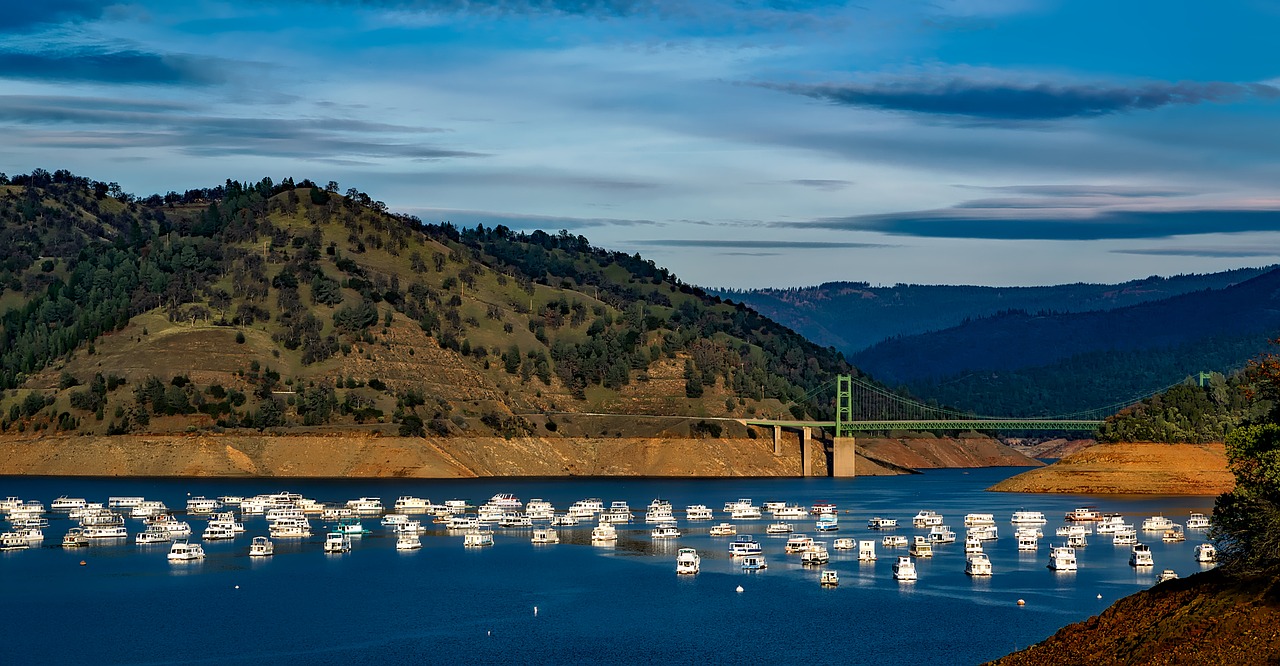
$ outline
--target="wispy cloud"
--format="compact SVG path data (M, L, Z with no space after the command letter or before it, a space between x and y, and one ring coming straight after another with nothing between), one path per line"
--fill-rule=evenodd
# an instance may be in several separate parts
M1174 197L1190 196L1199 192L1182 188L1092 184L1041 184L1033 185L989 186L955 185L959 188L1048 197L1108 197L1131 198Z
M1191 105L1209 102L1226 102L1251 97L1271 99L1280 96L1280 89L1263 83L1200 82L1159 82L1131 85L1072 83L1045 83L1031 84L1009 81L986 81L958 78L916 77L864 83L762 83L757 85L841 105L935 115L965 117L988 120L1031 121L1098 116L1140 110L1148 110L1170 105Z
M854 184L852 181L835 179L794 179L787 182L792 184L824 191L835 191L843 189Z
M879 232L892 235L939 238L960 238L994 240L1059 240L1150 239L1186 235L1280 230L1280 209L1246 209L1122 210L1089 211L1079 215L1046 214L1036 215L993 215L994 210L988 209L985 216L959 207L938 210L828 218L805 222L778 222L777 227Z
M0 33L26 30L36 26L97 18L110 3L97 0L38 0L40 1L6 3L3 9L3 15L0 19Z
M873 243L832 241L797 241L775 240L739 240L717 239L654 239L650 240L634 240L629 243L633 245L660 247L670 247L764 249L829 249L852 248L875 248L892 247L892 245Z
M1164 257L1230 258L1276 257L1280 257L1280 246L1264 247L1217 247L1154 248L1120 249L1111 252L1117 254Z
M426 221L447 221L463 227L473 227L477 224L483 224L490 227L501 224L516 230L529 231L539 229L549 231L563 229L574 230L605 227L649 227L664 226L660 221L642 219L600 218L525 214L494 211L434 208L417 208L409 207L403 211L416 215Z
M628 16L656 9L660 4L652 0L330 0L330 4L346 4L372 8L442 12L465 12L507 14L555 13L573 15Z
M136 51L106 51L98 49L81 48L67 51L46 51L36 52L0 51L0 78L45 81L106 83L111 84L153 84L202 86L225 82L231 62L223 59L181 54L161 54Z
M448 131L438 127L421 127L333 117L276 118L211 116L198 113L199 107L191 104L160 101L137 101L117 98L20 95L0 95L0 121L38 127L8 134L9 145L42 148L99 149L103 148L132 149L169 148L183 154L200 156L249 155L331 160L354 157L423 160L483 156L476 152L449 148L422 142L415 137ZM75 129L54 129L66 125Z

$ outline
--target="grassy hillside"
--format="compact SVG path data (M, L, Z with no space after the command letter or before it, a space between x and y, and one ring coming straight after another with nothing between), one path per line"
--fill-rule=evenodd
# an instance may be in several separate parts
M853 371L835 351L816 346L744 306L709 296L639 256L610 252L570 234L516 233L504 227L461 229L392 213L365 193L301 181L235 183L138 200L106 184L69 174L38 171L0 184L0 218L6 241L0 248L0 388L0 428L7 432L55 429L99 434L244 429L369 430L407 434L622 434L719 434L722 426L698 417L829 414L831 392L821 387L836 373ZM687 419L644 422L560 418L565 412L679 415Z

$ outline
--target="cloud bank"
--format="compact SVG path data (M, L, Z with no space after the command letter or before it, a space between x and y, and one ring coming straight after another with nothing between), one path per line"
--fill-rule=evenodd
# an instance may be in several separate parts
M912 78L868 83L784 84L766 83L761 86L841 105L934 115L955 116L989 120L1024 121L1053 120L1077 117L1091 117L1177 105L1232 101L1250 97L1270 99L1280 96L1280 89L1263 83L1195 82L1160 82L1129 86L1100 84L1072 84L983 81L963 79Z

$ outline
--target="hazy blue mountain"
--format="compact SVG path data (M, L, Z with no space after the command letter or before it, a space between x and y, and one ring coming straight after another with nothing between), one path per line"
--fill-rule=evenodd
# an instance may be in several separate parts
M832 346L851 355L889 338L950 328L966 321L1012 310L1059 313L1110 310L1203 290L1219 290L1261 275L1271 267L1240 269L1218 273L1154 277L1117 284L1092 284L1084 283L1037 287L992 287L901 284L889 287L875 287L860 282L834 282L806 288L739 291L731 290L708 290L716 295L742 302L824 346Z
M1230 372L1267 347L1267 341L1280 332L1280 273L1280 268L1225 289L1200 291L1114 310L1052 314L1011 311L963 323L950 329L886 340L851 357L862 370L889 384L904 384L916 394L987 414L1054 414L1119 402L1175 382L1200 371Z

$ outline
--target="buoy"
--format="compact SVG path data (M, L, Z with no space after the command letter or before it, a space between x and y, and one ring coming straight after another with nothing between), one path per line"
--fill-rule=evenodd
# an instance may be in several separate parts
M736 590L738 593L742 593L744 590L742 586L740 585L738 586L737 586Z
M1025 606L1025 601L1022 599L1018 599L1017 601L1017 605L1020 606Z
M87 564L88 563L84 560L81 560L79 564L81 565L79 566L86 566Z

